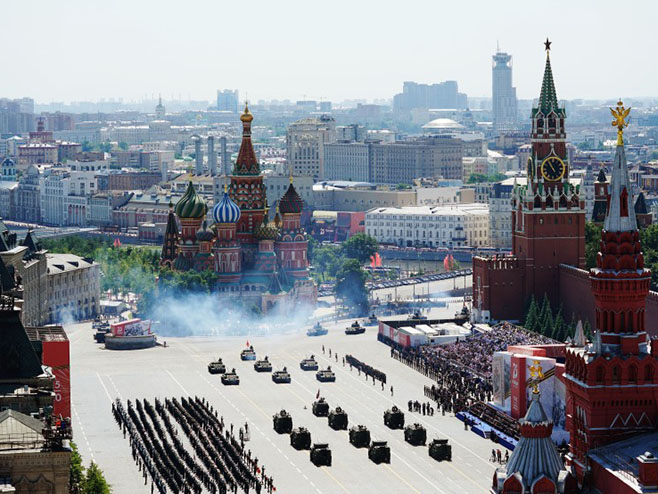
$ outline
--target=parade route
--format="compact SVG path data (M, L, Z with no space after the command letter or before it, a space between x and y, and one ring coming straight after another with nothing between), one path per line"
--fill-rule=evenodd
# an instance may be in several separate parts
M111 404L114 399L203 397L236 429L248 423L251 436L247 446L273 477L277 493L446 493L484 492L490 484L495 466L488 461L493 444L468 431L452 414L428 416L406 411L408 400L426 401L422 387L432 381L390 357L389 348L376 340L376 326L369 326L364 335L346 336L343 331L353 320L326 325L329 335L308 338L303 327L295 334L261 337L206 337L166 338L167 346L135 351L108 351L93 341L91 323L66 326L71 343L71 364L74 438L85 461L94 460L100 465L116 494L150 492L132 458L129 444L112 418ZM348 432L331 430L326 419L313 416L311 406L319 390L331 407L341 406L349 414L349 426L363 424L370 429L372 440L387 440L391 450L391 464L376 465L369 460L366 449L357 449L348 443ZM452 447L452 462L437 462L428 456L427 447L413 447L404 441L403 430L389 430L383 423L383 412L395 404L404 410L407 425L419 421L427 430L428 442L433 438L448 438ZM313 442L329 443L333 458L332 467L315 467L309 460L309 452L291 448L288 435L279 435L272 429L272 415L284 408L292 415L293 427L304 426L310 430ZM286 366L292 377L291 384L274 384L269 373L255 373L252 362L240 360L239 354L247 340L254 346L259 358L268 356L276 371ZM342 364L342 357L348 353L386 373L389 380L384 388ZM299 366L300 359L315 354L321 369L331 365L336 374L336 383L318 383L313 372L303 372ZM207 363L220 356L229 370L234 367L241 379L240 386L222 386L220 376L207 373Z

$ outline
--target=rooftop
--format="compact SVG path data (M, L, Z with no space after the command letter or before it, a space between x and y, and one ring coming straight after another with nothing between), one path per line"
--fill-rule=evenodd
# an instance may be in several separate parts
M465 127L452 119L446 118L437 118L422 126L423 129L445 129L447 130L462 129Z
M440 206L410 206L400 207L376 208L368 211L368 214L376 213L377 214L390 214L414 216L418 216L441 215L445 216L450 215L483 215L489 213L489 208L487 204L479 203L469 203L467 204L455 204Z
M72 271L84 268L89 267L96 263L92 260L87 258L83 258L73 254L46 253L47 261L47 269L49 274L56 274L68 271Z

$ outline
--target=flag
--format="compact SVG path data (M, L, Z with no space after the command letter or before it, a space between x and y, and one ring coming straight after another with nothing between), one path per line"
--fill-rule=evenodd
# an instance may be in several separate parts
M319 388L316 395L316 399L319 399L320 395L320 391Z
M249 347L250 345L249 340L246 341L246 346Z

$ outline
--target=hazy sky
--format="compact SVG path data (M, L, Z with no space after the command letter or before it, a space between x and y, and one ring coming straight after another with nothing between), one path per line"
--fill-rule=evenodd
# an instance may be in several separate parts
M611 98L634 96L658 96L658 38L655 34L658 0L629 1L583 0L522 1L362 0L218 0L198 1L109 0L7 1L0 2L0 45L3 55L0 83L0 97L32 96L39 102L93 100L118 96L130 101L161 92L166 100L173 95L212 100L217 88L236 88L253 100L278 98L330 100L388 98L401 91L402 81L435 82L452 79L470 96L491 96L491 57L499 40L501 48L514 56L514 81L519 98L537 98L544 64L543 42L547 35L553 40L552 63L559 98Z

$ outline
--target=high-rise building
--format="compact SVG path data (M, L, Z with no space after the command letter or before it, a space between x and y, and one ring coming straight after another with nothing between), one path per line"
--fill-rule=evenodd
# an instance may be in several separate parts
M417 108L424 109L439 109L443 108L458 109L465 109L467 106L467 95L458 91L458 83L455 81L448 81L432 84L421 84L407 80L403 85L403 92L394 96L393 108L395 113L405 113Z
M319 118L308 118L292 123L288 128L286 141L287 149L287 164L294 176L310 176L320 179L324 178L324 144L336 142L336 129L334 117L323 115Z
M492 57L493 62L492 69L492 95L493 117L494 129L498 131L510 130L515 128L517 121L517 107L516 88L512 86L512 56L498 50Z
M164 105L163 105L161 96L160 95L158 104L155 109L155 116L156 120L163 120L165 117L166 112L165 109Z
M238 90L233 90L226 89L222 90L217 90L217 110L222 111L228 111L236 113L238 112L239 99L239 95Z

